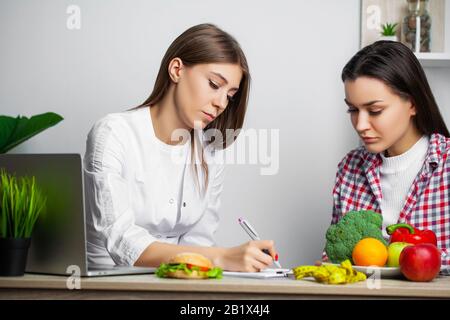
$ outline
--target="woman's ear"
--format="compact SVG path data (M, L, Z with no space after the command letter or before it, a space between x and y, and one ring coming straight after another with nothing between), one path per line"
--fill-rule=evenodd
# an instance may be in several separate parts
M416 106L414 102L410 100L410 114L411 116L415 116L417 113Z
M174 83L178 83L179 79L181 75L181 71L183 70L184 66L182 61L180 58L176 57L171 60L168 67L168 72L170 77Z

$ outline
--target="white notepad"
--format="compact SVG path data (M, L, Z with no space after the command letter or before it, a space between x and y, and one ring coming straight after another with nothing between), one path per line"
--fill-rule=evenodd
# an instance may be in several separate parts
M293 273L291 269L266 269L259 272L234 272L224 271L223 274L224 276L239 277L244 277L261 279L274 278L281 278L288 277L288 275Z

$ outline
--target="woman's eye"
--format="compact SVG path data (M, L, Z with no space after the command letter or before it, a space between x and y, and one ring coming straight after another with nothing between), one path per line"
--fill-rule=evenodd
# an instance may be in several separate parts
M229 102L233 102L234 100L234 96L231 96L227 95L227 98Z
M380 115L382 111L383 110L379 110L377 111L369 111L369 114L372 115L377 116L375 115Z
M347 113L356 113L358 110L359 109L353 108L349 108L347 111Z
M215 89L219 89L219 86L215 83L213 81L209 80L209 85L210 83L211 88Z

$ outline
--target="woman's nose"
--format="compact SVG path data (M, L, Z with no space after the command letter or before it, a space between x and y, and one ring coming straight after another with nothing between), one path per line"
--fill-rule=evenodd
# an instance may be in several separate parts
M357 115L355 127L356 130L361 133L369 129L370 129L370 123L368 114L365 112L359 112Z
M228 100L226 92L225 94L218 94L215 98L213 102L214 105L220 109L225 109L228 103Z

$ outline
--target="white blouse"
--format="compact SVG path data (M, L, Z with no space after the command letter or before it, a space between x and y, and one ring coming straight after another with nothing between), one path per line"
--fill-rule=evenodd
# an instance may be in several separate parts
M425 161L429 146L429 137L425 134L408 150L402 154L390 157L385 157L383 153L379 153L382 159L382 164L380 168L380 181L382 193L382 197L380 205L383 218L383 226L382 231L385 238L390 238L385 229L389 225L398 223L399 216L401 211L405 205L408 193L416 177L423 166Z
M202 197L198 191L197 179L191 168L190 160L191 148L190 142L175 146L165 144L155 136L149 108L145 107L125 112L110 114L95 123L88 136L84 164L84 176L86 199L86 218L88 262L99 264L133 265L145 249L155 241L175 244L209 246L214 246L214 234L218 228L219 218L220 194L223 188L224 170L223 162L217 160L222 151L206 149L204 156L208 164L208 188ZM204 180L201 175L198 180Z

